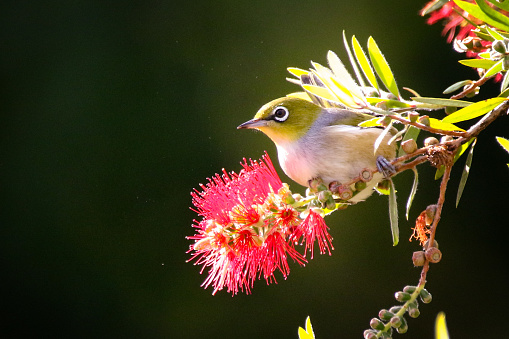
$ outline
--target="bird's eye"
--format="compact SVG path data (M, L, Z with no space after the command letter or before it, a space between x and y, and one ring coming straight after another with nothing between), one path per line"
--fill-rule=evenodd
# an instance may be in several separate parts
M280 106L281 107L277 107L273 112L274 119L279 122L283 122L288 119L289 113L289 112L287 108Z

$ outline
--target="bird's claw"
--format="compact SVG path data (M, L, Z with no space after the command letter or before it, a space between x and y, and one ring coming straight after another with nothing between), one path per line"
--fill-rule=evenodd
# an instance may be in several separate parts
M394 166L385 158L382 156L378 156L376 160L376 166L379 172L387 179L396 174L396 170Z

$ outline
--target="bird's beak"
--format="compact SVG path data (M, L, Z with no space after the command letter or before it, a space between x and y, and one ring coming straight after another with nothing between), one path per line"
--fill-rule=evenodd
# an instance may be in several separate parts
M236 128L239 129L253 129L262 127L267 126L267 122L265 120L257 119L252 119L248 121L243 123Z

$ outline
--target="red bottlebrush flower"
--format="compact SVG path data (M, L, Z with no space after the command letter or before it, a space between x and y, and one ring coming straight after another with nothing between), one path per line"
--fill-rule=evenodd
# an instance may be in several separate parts
M216 174L206 185L201 185L201 191L196 190L191 193L196 212L202 217L202 221L195 221L196 235L187 238L196 241L190 247L189 252L193 252L191 260L196 260L194 264L203 265L202 272L208 267L208 276L202 285L206 288L211 285L214 289L213 294L225 287L233 294L243 291L249 294L255 280L263 277L268 283L277 281L274 274L278 269L286 280L289 273L288 257L303 266L306 262L305 255L300 254L295 248L298 239L302 238L305 248L312 251L314 240L318 241L321 254L332 249L331 238L327 231L327 227L321 215L311 211L303 221L297 209L292 205L295 201L287 185L282 183L275 170L269 157L266 153L261 160L248 162L244 159L243 168L239 174L223 172L222 176Z
M469 17L468 13L462 11L453 1L449 1L442 5L440 8L430 11L430 9L437 5L438 1L434 0L428 3L421 11L422 16L429 14L431 15L426 22L430 25L434 24L439 21L444 20L444 28L442 32L443 36L447 35L447 41L452 42L454 38L461 40L471 35L471 31L475 27L463 18L467 17L474 22L479 20ZM459 14L461 12L463 16Z

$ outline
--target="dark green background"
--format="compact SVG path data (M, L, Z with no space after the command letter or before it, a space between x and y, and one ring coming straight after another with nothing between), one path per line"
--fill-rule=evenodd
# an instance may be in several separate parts
M263 134L236 130L237 125L250 118L263 103L299 89L285 80L287 66L307 68L310 60L324 63L329 48L344 57L341 33L354 34L364 43L372 34L388 59L399 83L427 96L439 96L448 85L476 74L455 62L461 58L440 35L441 25L429 26L416 14L425 1L194 1L148 1L3 1L0 7L0 77L2 84L0 134L1 219L0 228L1 298L0 337L296 338L297 329L310 314L318 338L359 338L379 309L395 304L392 294L407 284L416 284L420 270L412 267L411 256L418 244L407 242L413 222L404 221L403 206L411 184L411 174L405 173L396 178L401 208L401 245L392 247L386 198L378 196L327 218L336 249L332 256L317 256L304 269L292 263L288 280L278 279L278 286L257 282L251 295L230 296L224 290L215 296L199 287L205 277L188 260L186 236L193 235L190 191L222 168L238 171L242 157L259 158L266 149L276 161L275 147ZM444 255L442 262L430 268L428 287L435 299L430 305L421 305L421 318L409 321L408 338L432 338L433 321L438 311L446 311L452 338L495 337L506 330L507 278L507 204L509 156L494 142L494 135L509 136L507 117L483 133L476 148L472 173L459 208L454 209L454 199L463 161L454 169L444 215L436 235ZM433 180L434 170L427 165L420 167L421 183L411 220L429 203L435 203L439 184ZM486 86L485 96L494 95L497 86ZM295 192L303 190L284 176Z

